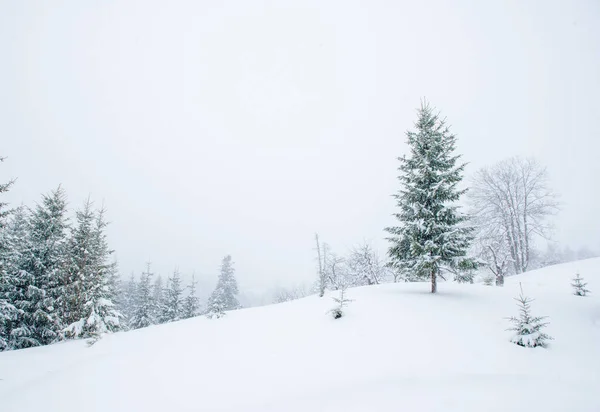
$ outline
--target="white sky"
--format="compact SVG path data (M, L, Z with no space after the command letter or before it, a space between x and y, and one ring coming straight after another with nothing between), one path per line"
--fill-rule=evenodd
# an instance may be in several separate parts
M448 119L459 139L458 148L470 165L467 173L512 155L534 155L549 168L555 190L562 195L563 211L557 219L556 240L574 246L600 247L600 221L597 214L600 136L600 3L596 1L252 1L21 1L0 0L0 155L9 157L0 168L0 180L19 177L8 200L31 205L60 183L67 189L72 207L78 207L89 194L108 208L110 239L124 273L139 272L150 258L158 272L166 276L176 265L186 274L194 270L214 281L223 254L233 254L241 286L252 289L314 278L313 234L318 231L339 253L365 238L384 251L383 227L393 223L397 160L406 150L404 132L411 127L420 98L426 96Z

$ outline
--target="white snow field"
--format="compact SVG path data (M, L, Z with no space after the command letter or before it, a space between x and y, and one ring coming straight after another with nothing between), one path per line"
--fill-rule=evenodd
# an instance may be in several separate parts
M215 320L199 318L108 336L90 348L82 341L0 354L0 412L70 412L93 411L113 412L246 411L446 411L544 411L600 411L600 259L592 259L547 268L507 279L505 288L440 283L438 295L430 295L428 283L379 285L348 290L353 302L342 319L334 320L324 313L333 306L331 299L312 297L287 303L237 311ZM555 338L548 348L521 348L509 342L506 317L518 314L514 299L521 281L526 294L536 299L532 305L533 315L549 315L548 333ZM587 297L574 297L569 282L578 270L593 293Z

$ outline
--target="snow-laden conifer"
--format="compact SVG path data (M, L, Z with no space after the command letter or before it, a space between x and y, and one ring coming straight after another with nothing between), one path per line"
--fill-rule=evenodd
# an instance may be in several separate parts
M584 279L581 277L579 273L577 273L575 278L573 278L573 283L571 283L572 288L573 286L574 291L573 293L577 296L586 296L591 291L586 288L587 284L587 283L583 282Z
M534 300L525 296L521 287L520 295L516 298L519 308L519 317L510 317L509 321L514 325L507 330L515 332L510 341L522 347L546 347L547 341L553 339L548 335L541 331L547 326L548 322L543 321L548 317L535 317L531 315L531 302Z
M129 280L125 283L121 291L120 310L123 315L125 325L124 325L127 329L131 329L131 321L133 318L136 306L137 298L137 283L135 279L134 273L131 273Z
M161 275L157 275L153 283L152 288L152 316L157 323L164 323L163 316L165 309L165 289Z
M8 226L8 218L11 212L6 202L0 201L0 352L9 348L10 333L13 325L17 318L18 312L16 308L12 303L10 296L13 293L15 272L11 268L12 253L14 245L12 237L9 233ZM6 193L14 181L0 184L0 194ZM0 158L0 162L5 159Z
M24 308L28 308L29 298L27 292L31 279L28 273L21 270L31 249L30 238L30 231L28 209L20 207L13 211L9 221L3 232L6 245L5 253L3 258L5 270L0 289L5 304L2 310L4 322L3 326L5 345L4 350L15 349L37 346L37 342L33 337L33 330L26 321Z
M389 250L390 265L396 270L400 271L407 280L418 280L431 279L431 293L437 292L437 279L445 269L453 273L473 266L465 256L471 240L472 229L466 225L466 217L460 213L457 203L465 191L458 187L463 177L464 164L459 163L460 156L455 155L456 138L450 131L444 120L439 117L425 101L418 111L418 118L415 124L416 131L407 131L407 141L410 151L409 155L400 158L400 190L394 195L399 211L395 215L400 225L385 229L391 235L388 239L391 243Z
M151 279L153 275L151 271L150 263L148 263L146 271L141 274L137 289L136 307L134 309L134 313L130 325L132 329L137 329L149 326L156 323L153 313L153 300L151 286Z
M90 338L97 339L105 333L119 331L121 315L114 302L116 298L116 287L115 282L117 274L116 263L111 260L112 250L109 249L105 233L107 223L104 217L105 211L102 209L96 213L91 212L92 220L88 239L83 235L80 242L74 242L74 254L85 261L76 263L74 271L77 294L71 301L75 303L72 310L76 317L65 329L66 336L74 338ZM78 221L83 228L80 232L85 233L87 229L89 212L91 205L89 201L84 208L78 215Z
M190 285L187 287L188 291L188 294L185 298L183 304L183 309L182 318L190 318L198 315L200 310L200 305L198 296L196 294L196 286L198 282L195 280L195 276L193 273Z
M64 325L60 316L58 296L63 292L62 288L65 268L67 267L67 234L69 226L68 222L66 196L64 190L60 187L48 195L44 195L41 203L31 212L29 225L30 237L19 276L20 287L25 289L25 300L21 301L18 308L23 311L23 321L17 333L21 342L25 347L49 344L57 340Z
M347 294L348 284L345 282L339 285L338 296L332 296L332 300L336 303L335 307L328 312L332 314L334 319L338 319L344 316L344 309L352 300L347 298Z
M161 323L171 322L176 321L181 319L183 314L183 289L179 272L180 271L176 269L171 277L168 278L167 285L164 291L164 301L163 310L161 316Z
M238 290L237 282L235 278L235 273L231 256L227 255L223 259L221 267L220 274L217 285L210 297L208 302L206 315L210 318L214 317L218 318L224 315L226 311L240 308L240 305L236 297Z

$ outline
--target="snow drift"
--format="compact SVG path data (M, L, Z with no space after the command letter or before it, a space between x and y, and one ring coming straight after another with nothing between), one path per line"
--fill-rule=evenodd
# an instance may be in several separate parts
M348 297L354 300L339 321L325 314L333 305L330 295L320 299L315 296L287 303L231 312L221 319L198 318L107 336L91 347L80 341L0 354L0 411L5 412L69 412L92 411L114 412L215 411L545 411L600 411L600 258L549 267L507 279L504 289L480 285L440 284L438 295L430 295L427 283L393 284L348 289ZM547 348L528 349L511 343L506 317L518 315L514 298L518 293L520 281L526 294L534 298L532 314L549 316L548 333L555 338ZM592 293L587 298L573 295L570 283L577 271L585 278Z

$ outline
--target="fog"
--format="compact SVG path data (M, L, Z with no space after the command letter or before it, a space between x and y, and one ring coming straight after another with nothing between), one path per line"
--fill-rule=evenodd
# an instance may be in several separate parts
M414 2L374 1L88 1L4 1L0 1L0 155L8 157L0 169L0 179L18 178L7 199L13 204L33 205L43 194L63 184L72 208L78 208L88 196L108 209L110 245L115 249L122 274L139 273L150 260L156 272L166 275L176 267L215 282L220 261L225 254L233 255L241 288L251 290L312 280L315 275L314 232L341 253L364 239L385 253L384 227L393 223L397 157L405 154L405 131L411 128L420 99L426 97L448 120L458 137L458 150L468 164L467 176L481 167L514 155L533 156L548 167L552 187L561 195L562 211L555 219L554 239L564 244L600 249L600 221L597 216L600 136L600 3L593 1Z

